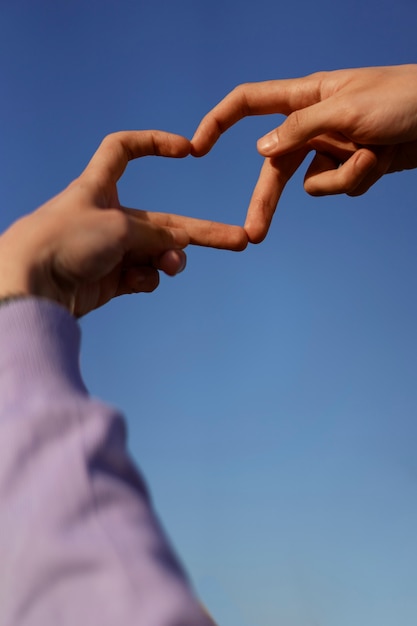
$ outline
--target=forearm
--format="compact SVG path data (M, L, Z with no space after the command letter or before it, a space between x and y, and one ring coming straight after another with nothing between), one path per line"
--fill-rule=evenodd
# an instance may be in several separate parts
M183 573L155 517L145 486L126 451L124 420L116 411L89 397L81 378L78 365L80 335L77 323L62 307L46 301L24 299L0 307L0 500L0 626L60 624L137 624L156 625L180 624L207 625L209 621L200 610Z

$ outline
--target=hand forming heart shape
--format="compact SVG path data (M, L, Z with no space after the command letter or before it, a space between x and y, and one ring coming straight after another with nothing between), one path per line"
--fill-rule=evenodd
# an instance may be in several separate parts
M78 316L82 315L104 304L115 296L135 292L152 291L157 287L159 279L158 269L173 276L184 268L186 258L183 250L189 243L233 250L243 250L249 242L245 230L241 227L187 217L129 209L120 204L117 188L117 183L130 160L147 155L154 155L181 158L191 153L191 143L187 138L160 131L126 131L110 135L105 138L82 174L62 192L31 214L17 221L0 238L0 263L3 271L0 280L0 298L15 294L42 296L61 303Z
M122 131L107 136L102 143L79 179L87 179L100 177L101 184L111 185L112 192L108 200L110 206L119 208L131 215L159 226L171 228L180 228L186 230L190 238L190 244L237 251L241 251L247 246L248 240L243 227L189 217L165 213L157 213L121 207L115 187L130 160L150 155L177 158L183 158L191 154L191 144L189 140L181 136L162 131Z

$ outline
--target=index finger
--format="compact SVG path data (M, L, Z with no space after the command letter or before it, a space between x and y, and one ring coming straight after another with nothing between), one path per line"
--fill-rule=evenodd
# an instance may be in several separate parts
M306 147L289 154L265 160L249 204L245 225L245 230L251 243L259 243L263 241L267 234L277 206L283 191L287 183L304 160L308 153L310 148Z
M163 131L151 130L144 131L120 131L106 136L95 153L84 171L83 175L95 175L107 183L116 184L124 172L129 161L144 156L152 155L178 158L182 158L190 154L191 146L189 140L184 137Z
M242 227L235 225L231 225L213 221L179 215L157 212L151 212L123 207L123 211L136 219L143 220L160 227L172 229L180 229L187 232L191 244L201 246L234 251L241 251L245 249L248 243L248 239L245 231Z
M192 139L192 155L197 156L202 156L206 154L218 139L220 135L237 122L247 116L280 113L287 115L293 111L309 106L320 101L321 97L320 90L321 81L319 73L300 78L267 81L242 84L235 88L202 119Z

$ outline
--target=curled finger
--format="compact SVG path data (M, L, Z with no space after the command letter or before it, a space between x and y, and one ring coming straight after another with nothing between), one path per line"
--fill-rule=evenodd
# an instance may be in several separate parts
M123 174L129 161L144 156L160 156L176 158L182 158L190 154L191 145L188 139L179 135L157 130L147 130L145 131L120 131L106 136L95 153L84 171L83 176L93 176L101 179L107 183L115 184Z
M115 295L118 296L136 293L151 293L159 286L159 273L156 268L148 266L131 266L122 273L118 289Z
M180 273L185 269L187 260L186 253L182 250L168 250L161 255L155 262L155 267L162 271L166 274L170 276L174 276Z
M392 160L394 157L396 150L396 146L386 146L382 147L373 147L371 151L374 156L375 161L375 165L367 174L353 191L347 194L351 196L358 196L367 192L382 176L391 171Z
M314 196L320 196L346 193L353 196L364 180L376 166L376 158L374 153L369 148L362 148L358 150L343 163L330 154L322 153L316 153L316 154L306 173L304 181L304 187L307 193Z

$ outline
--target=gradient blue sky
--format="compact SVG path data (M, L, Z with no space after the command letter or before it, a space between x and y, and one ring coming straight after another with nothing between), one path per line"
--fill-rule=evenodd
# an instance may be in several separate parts
M309 198L302 189L302 173L296 176L285 192L267 241L240 254L190 248L188 269L176 279L163 278L157 293L123 298L83 320L83 373L92 393L120 407L127 414L132 452L149 482L158 511L195 584L221 626L415 626L417 618L417 384L417 250L416 171L385 177L363 198ZM191 136L201 116L236 85L242 82L303 75L321 69L416 62L417 5L414 0L295 1L288 3L265 0L249 3L233 1L18 1L0 2L1 133L1 228L55 194L80 172L104 135L119 129L160 128ZM119 188L125 205L242 223L262 161L255 149L256 139L279 122L278 116L246 119L226 134L205 159L176 161L149 158L131 165Z

